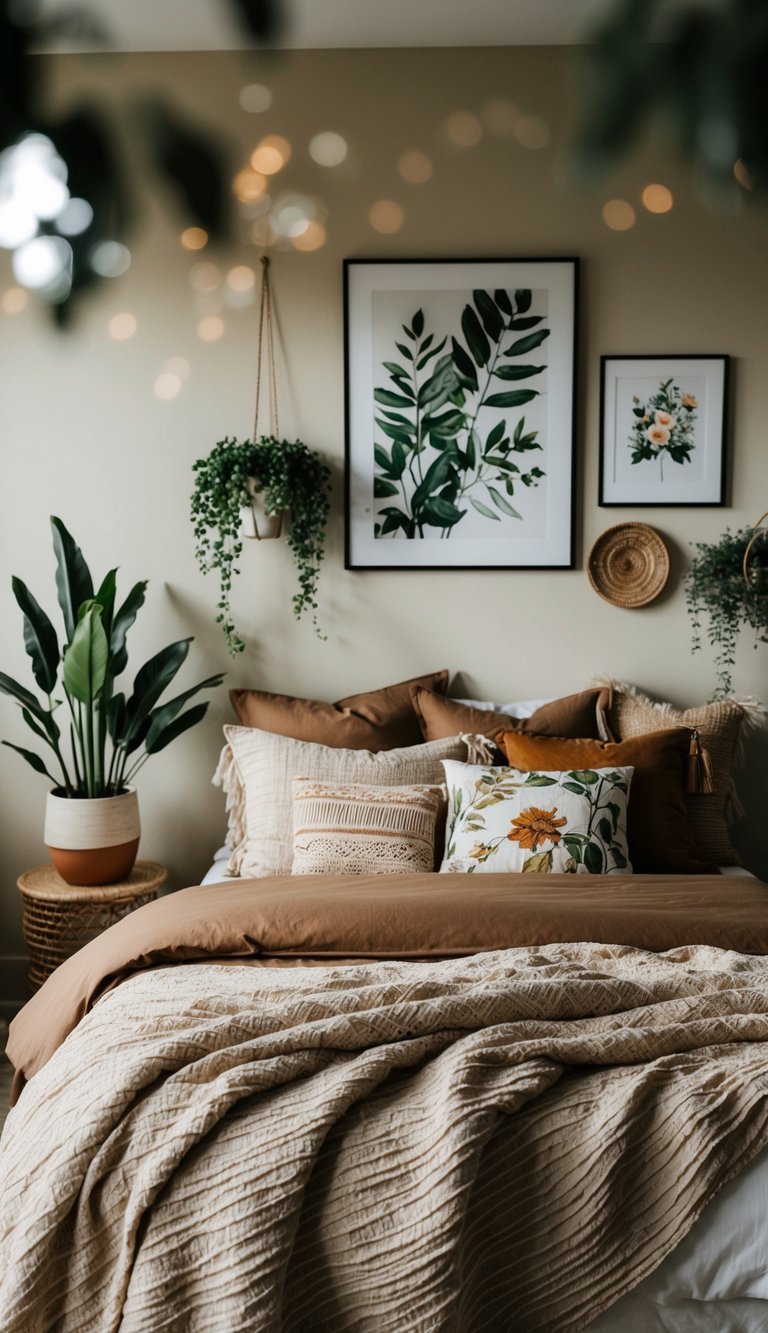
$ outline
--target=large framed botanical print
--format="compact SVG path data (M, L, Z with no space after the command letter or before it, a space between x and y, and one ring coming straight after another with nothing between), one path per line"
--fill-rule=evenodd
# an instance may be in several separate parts
M603 506L719 506L725 503L725 438L729 358L723 355L689 356L602 356L601 361L601 418L599 503Z
M345 265L346 484L346 567L353 569L573 567L574 409L577 261L573 259L520 260L346 260Z

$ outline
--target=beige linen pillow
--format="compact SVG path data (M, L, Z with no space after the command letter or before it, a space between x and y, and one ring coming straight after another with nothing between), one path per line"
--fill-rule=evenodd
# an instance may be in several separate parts
M240 786L234 798L241 801L244 838L230 860L231 873L252 877L291 873L293 858L293 811L291 781L295 777L341 784L365 783L372 786L425 785L440 786L443 782L442 759L466 759L468 746L458 737L385 751L348 750L301 741L252 728L225 726L224 733L232 754L230 786Z
M729 826L740 812L733 785L732 771L741 762L745 737L763 719L764 711L755 700L724 699L687 709L680 709L667 702L656 702L631 685L618 681L600 680L613 690L613 697L605 713L612 733L620 741L672 727L685 727L698 732L699 745L708 752L715 791L709 792L686 792L685 799L687 818L694 831L700 855L716 866L741 865L741 858L731 842Z
M391 874L434 871L435 862L435 836L438 817L445 803L444 788L420 785L400 786L341 785L295 778L293 782L293 874Z

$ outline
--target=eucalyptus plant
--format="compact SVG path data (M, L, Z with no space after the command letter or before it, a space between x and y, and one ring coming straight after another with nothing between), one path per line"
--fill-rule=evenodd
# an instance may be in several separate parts
M51 750L57 771L52 772L40 754L3 740L37 771L48 777L58 792L69 797L100 798L122 794L151 755L156 754L202 719L209 703L199 703L183 712L184 705L202 690L220 685L223 674L214 675L162 704L159 700L187 657L191 637L172 643L149 659L137 672L130 693L114 687L128 664L126 636L146 598L147 580L136 583L121 604L117 605L116 569L109 570L96 590L83 554L59 518L52 517L57 594L65 628L62 646L53 623L22 580L13 576L12 590L23 615L24 644L31 661L33 675L43 700L7 674L0 672L0 691L17 702L28 727ZM64 718L60 725L59 710L64 706Z
M714 650L718 684L711 698L725 697L733 692L731 672L735 662L735 651L741 629L747 625L755 631L755 644L768 642L768 598L757 569L755 579L745 577L743 565L747 547L754 535L754 529L747 527L733 533L728 529L715 543L695 543L696 554L685 578L686 602L692 626L692 650L701 650L703 622L707 618L707 637Z
M240 441L228 436L216 443L210 454L194 463L195 485L190 504L198 564L203 572L219 571L219 594L217 622L222 626L229 653L234 656L245 648L233 622L230 602L233 577L239 572L238 564L243 548L242 511L250 505L249 483L255 481L269 515L291 510L291 522L286 541L293 554L297 570L298 590L291 601L296 619L309 609L317 636L323 638L316 616L319 569L323 556L330 501L330 469L300 440L291 441L263 435L257 440Z

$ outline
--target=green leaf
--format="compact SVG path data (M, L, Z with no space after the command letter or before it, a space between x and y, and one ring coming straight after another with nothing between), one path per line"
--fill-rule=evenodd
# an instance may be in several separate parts
M547 873L551 872L552 862L552 851L550 850L529 857L523 864L522 869L522 873Z
M520 471L519 467L513 462L501 455L486 454L484 456L484 462L503 471L516 474Z
M102 607L92 599L81 606L81 615L69 644L65 650L63 662L63 682L69 694L78 701L90 707L99 696L106 680L109 658L109 645L102 623Z
M462 379L473 391L477 391L479 385L475 368L473 363L466 351L456 339L452 336L452 354L455 366Z
M456 373L452 358L448 356L436 363L434 374L421 386L418 395L418 405L425 408L432 404L432 411L447 402L457 383Z
M148 754L155 754L162 750L170 743L199 722L205 715L209 706L208 701L197 705L171 722L163 729L157 731L153 738L151 727L146 739L145 746Z
M475 312L468 304L464 309L461 319L462 330L472 356L477 365L482 368L486 366L490 356L490 346Z
M504 513L514 518L521 519L522 515L510 504L503 495L493 487L486 483L486 488L494 504Z
M37 754L5 740L1 743L22 756L31 767L37 772L48 777L55 787L59 785L56 778L50 773L42 759Z
M44 721L47 711L33 694L14 679L4 673L0 672L0 692L4 693L26 708L40 721Z
M376 388L373 394L375 401L385 406L400 407L411 407L414 401L413 396L404 396L404 394L397 394L388 390L380 388Z
M466 510L460 510L452 503L438 496L432 496L424 504L421 516L421 521L431 526L445 527L452 526L465 516Z
M491 395L483 401L486 406L506 407L519 406L531 401L538 396L538 391L532 390L514 390Z
M616 804L612 802L607 802L607 808L610 812L613 826L613 834L617 830L621 813L620 807Z
M126 743L130 746L137 742L138 730L158 701L160 696L181 667L188 653L191 637L171 644L156 654L144 664L136 675L132 693L126 704L126 726L125 731Z
M534 327L542 322L544 316L524 316L514 318L510 321L509 328L513 330L520 330L520 331Z
M396 440L393 445L392 450L392 464L390 472L390 476L397 480L401 478L406 466L406 456L402 441Z
M406 345L396 341L395 345L397 349L404 357L412 362L414 358L412 350Z
M377 417L376 421L379 428L390 438L411 447L413 443L412 435L406 430L401 427L379 419Z
M389 453L381 444L374 443L374 455L375 461L384 471L389 471L391 466L391 461Z
M468 468L474 472L477 462L477 455L481 447L480 439L477 430L472 430L467 440L466 455Z
M576 836L565 834L562 839L563 843L570 855L576 862L581 863L582 859L582 843Z
M563 781L562 784L563 788L573 793L583 796L587 796L587 790L584 786L568 781Z
M595 785L599 780L599 774L593 770L573 770L568 775L575 781L588 785Z
M50 695L55 687L60 659L60 653L56 633L51 621L21 579L12 577L12 589L16 600L24 616L23 629L25 648L32 662L33 675L38 686L45 694Z
M603 855L598 845L594 842L590 842L584 847L583 862L590 874L599 874L603 873L604 865L604 860Z
M398 486L392 482L378 476L374 476L374 498L378 499L391 497L397 495L399 490Z
M515 291L515 297L516 313L523 313L530 308L532 301L532 294L530 289L519 289Z
M610 819L603 817L598 821L598 830L603 840L606 844L610 844L613 834L613 827Z
M44 723L42 727L26 707L22 707L22 715L27 726L40 738L53 747L60 737L60 730L51 712L46 714Z
M550 329L543 329L515 341L503 354L507 357L521 355L537 348L550 334Z
M494 376L504 381L513 381L528 378L540 373L546 369L546 366L536 366L527 365L507 366L500 366L493 372Z
M500 516L474 497L470 496L469 499L474 508L485 517L497 521L501 521Z
M59 604L63 615L67 641L71 640L77 623L77 614L82 603L93 598L93 584L90 572L80 549L76 544L60 519L54 516L50 519L53 530L53 546L57 564L56 583Z
M557 785L558 780L550 776L538 773L532 773L527 776L525 781L522 785L528 787L543 787L553 785Z
M382 364L384 368L388 370L393 377L398 378L408 378L408 371L397 363L385 361Z
M207 679L188 689L173 699L153 710L150 716L150 725L147 737L147 752L153 753L155 740L179 714L186 703L203 689L215 688L220 685L224 675L220 673ZM204 709L209 705L205 704Z
M116 593L116 586L117 568L109 571L105 576L99 588L94 595L94 599L102 608L102 624L108 639L110 639Z
M148 583L145 579L135 584L114 616L111 628L110 641L110 674L113 679L122 673L127 664L126 636L145 600Z
M490 431L486 439L486 452L493 450L500 442L503 438L506 426L506 422L503 418Z
M628 864L627 858L621 848L613 844L610 849L616 866L619 869L625 869Z
M437 491L447 482L452 470L452 464L446 454L441 454L430 465L425 474L423 480L417 487L413 494L412 507L414 514L424 503L432 493Z
M503 289L498 289L494 291L494 299L497 305L509 318L513 313L513 308L507 291Z
M483 324L485 330L492 342L497 342L504 328L504 320L490 294L482 290L473 290L473 297L474 302Z
M422 309L419 309L414 315L412 321L412 329L417 338L420 338L423 332L424 326L424 317Z

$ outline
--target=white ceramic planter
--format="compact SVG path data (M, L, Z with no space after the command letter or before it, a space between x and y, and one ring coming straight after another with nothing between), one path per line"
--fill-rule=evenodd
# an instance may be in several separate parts
M45 812L44 841L56 870L67 883L81 885L108 884L125 879L132 869L138 850L140 835L138 799L135 790L130 789L122 795L96 799L70 798L56 791L48 792Z
M258 488L258 482L256 478L248 478L247 487L251 505L243 510L242 529L243 537L260 540L280 538L282 530L283 516L282 510L276 514L268 513L264 505L264 491Z

